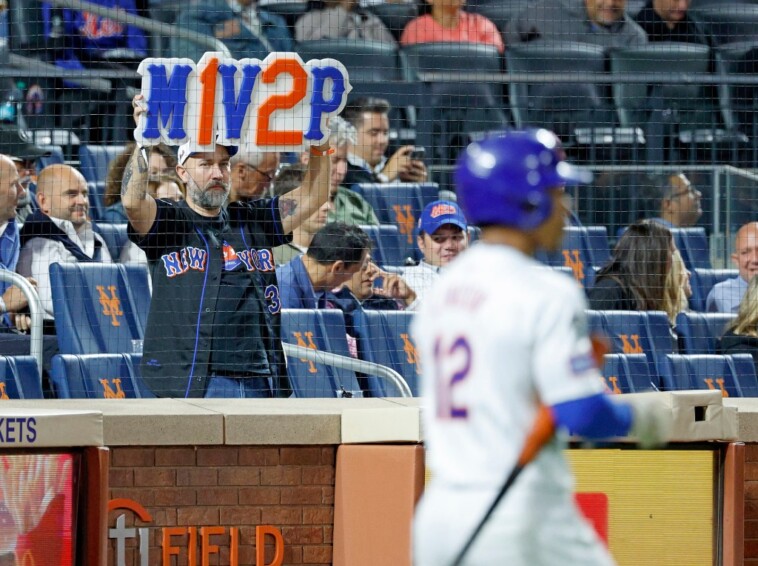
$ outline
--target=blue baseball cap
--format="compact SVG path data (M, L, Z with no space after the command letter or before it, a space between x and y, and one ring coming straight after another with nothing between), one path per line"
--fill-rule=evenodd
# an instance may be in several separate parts
M461 228L461 230L466 231L468 226L466 219L461 209L458 204L452 201L442 200L438 200L430 203L424 208L420 218L418 227L420 231L431 235L444 225L450 224Z

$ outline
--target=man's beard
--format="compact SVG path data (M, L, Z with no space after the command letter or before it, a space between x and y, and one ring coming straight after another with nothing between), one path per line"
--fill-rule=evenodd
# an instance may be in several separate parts
M212 181L208 183L204 189L201 189L194 179L188 175L188 181L186 185L187 193L195 204L206 210L214 210L222 207L228 197L230 190L229 184L219 181ZM210 189L216 186L220 186L224 188L223 192L212 190Z

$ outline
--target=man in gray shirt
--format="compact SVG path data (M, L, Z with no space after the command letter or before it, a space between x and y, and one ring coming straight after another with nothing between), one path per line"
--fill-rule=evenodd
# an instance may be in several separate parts
M538 0L524 10L508 23L505 32L506 46L535 40L552 41L570 41L592 43L607 48L619 48L636 46L647 43L646 33L625 12L626 0Z

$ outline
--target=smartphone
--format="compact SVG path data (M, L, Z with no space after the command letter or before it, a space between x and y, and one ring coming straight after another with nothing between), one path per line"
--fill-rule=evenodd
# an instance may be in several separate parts
M416 146L413 150L410 155L410 159L413 160L423 160L425 156L425 149L424 147L420 147Z

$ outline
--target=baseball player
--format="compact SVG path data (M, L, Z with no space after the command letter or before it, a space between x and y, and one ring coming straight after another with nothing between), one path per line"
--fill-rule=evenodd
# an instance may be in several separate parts
M417 510L414 527L414 550L416 566L441 566L453 564L514 467L541 406L557 425L588 438L603 438L633 434L650 446L665 434L663 409L651 399L631 406L606 397L587 333L583 292L571 279L547 269L532 258L536 248L556 249L560 245L565 218L564 187L569 182L587 182L590 174L565 162L554 135L545 129L503 133L469 145L460 160L455 173L459 202L469 222L482 228L481 243L463 253L442 276L422 305L411 329L422 356L425 442L432 479ZM613 565L612 557L574 505L572 475L563 455L565 441L552 436L499 502L460 563L467 564L523 566Z

